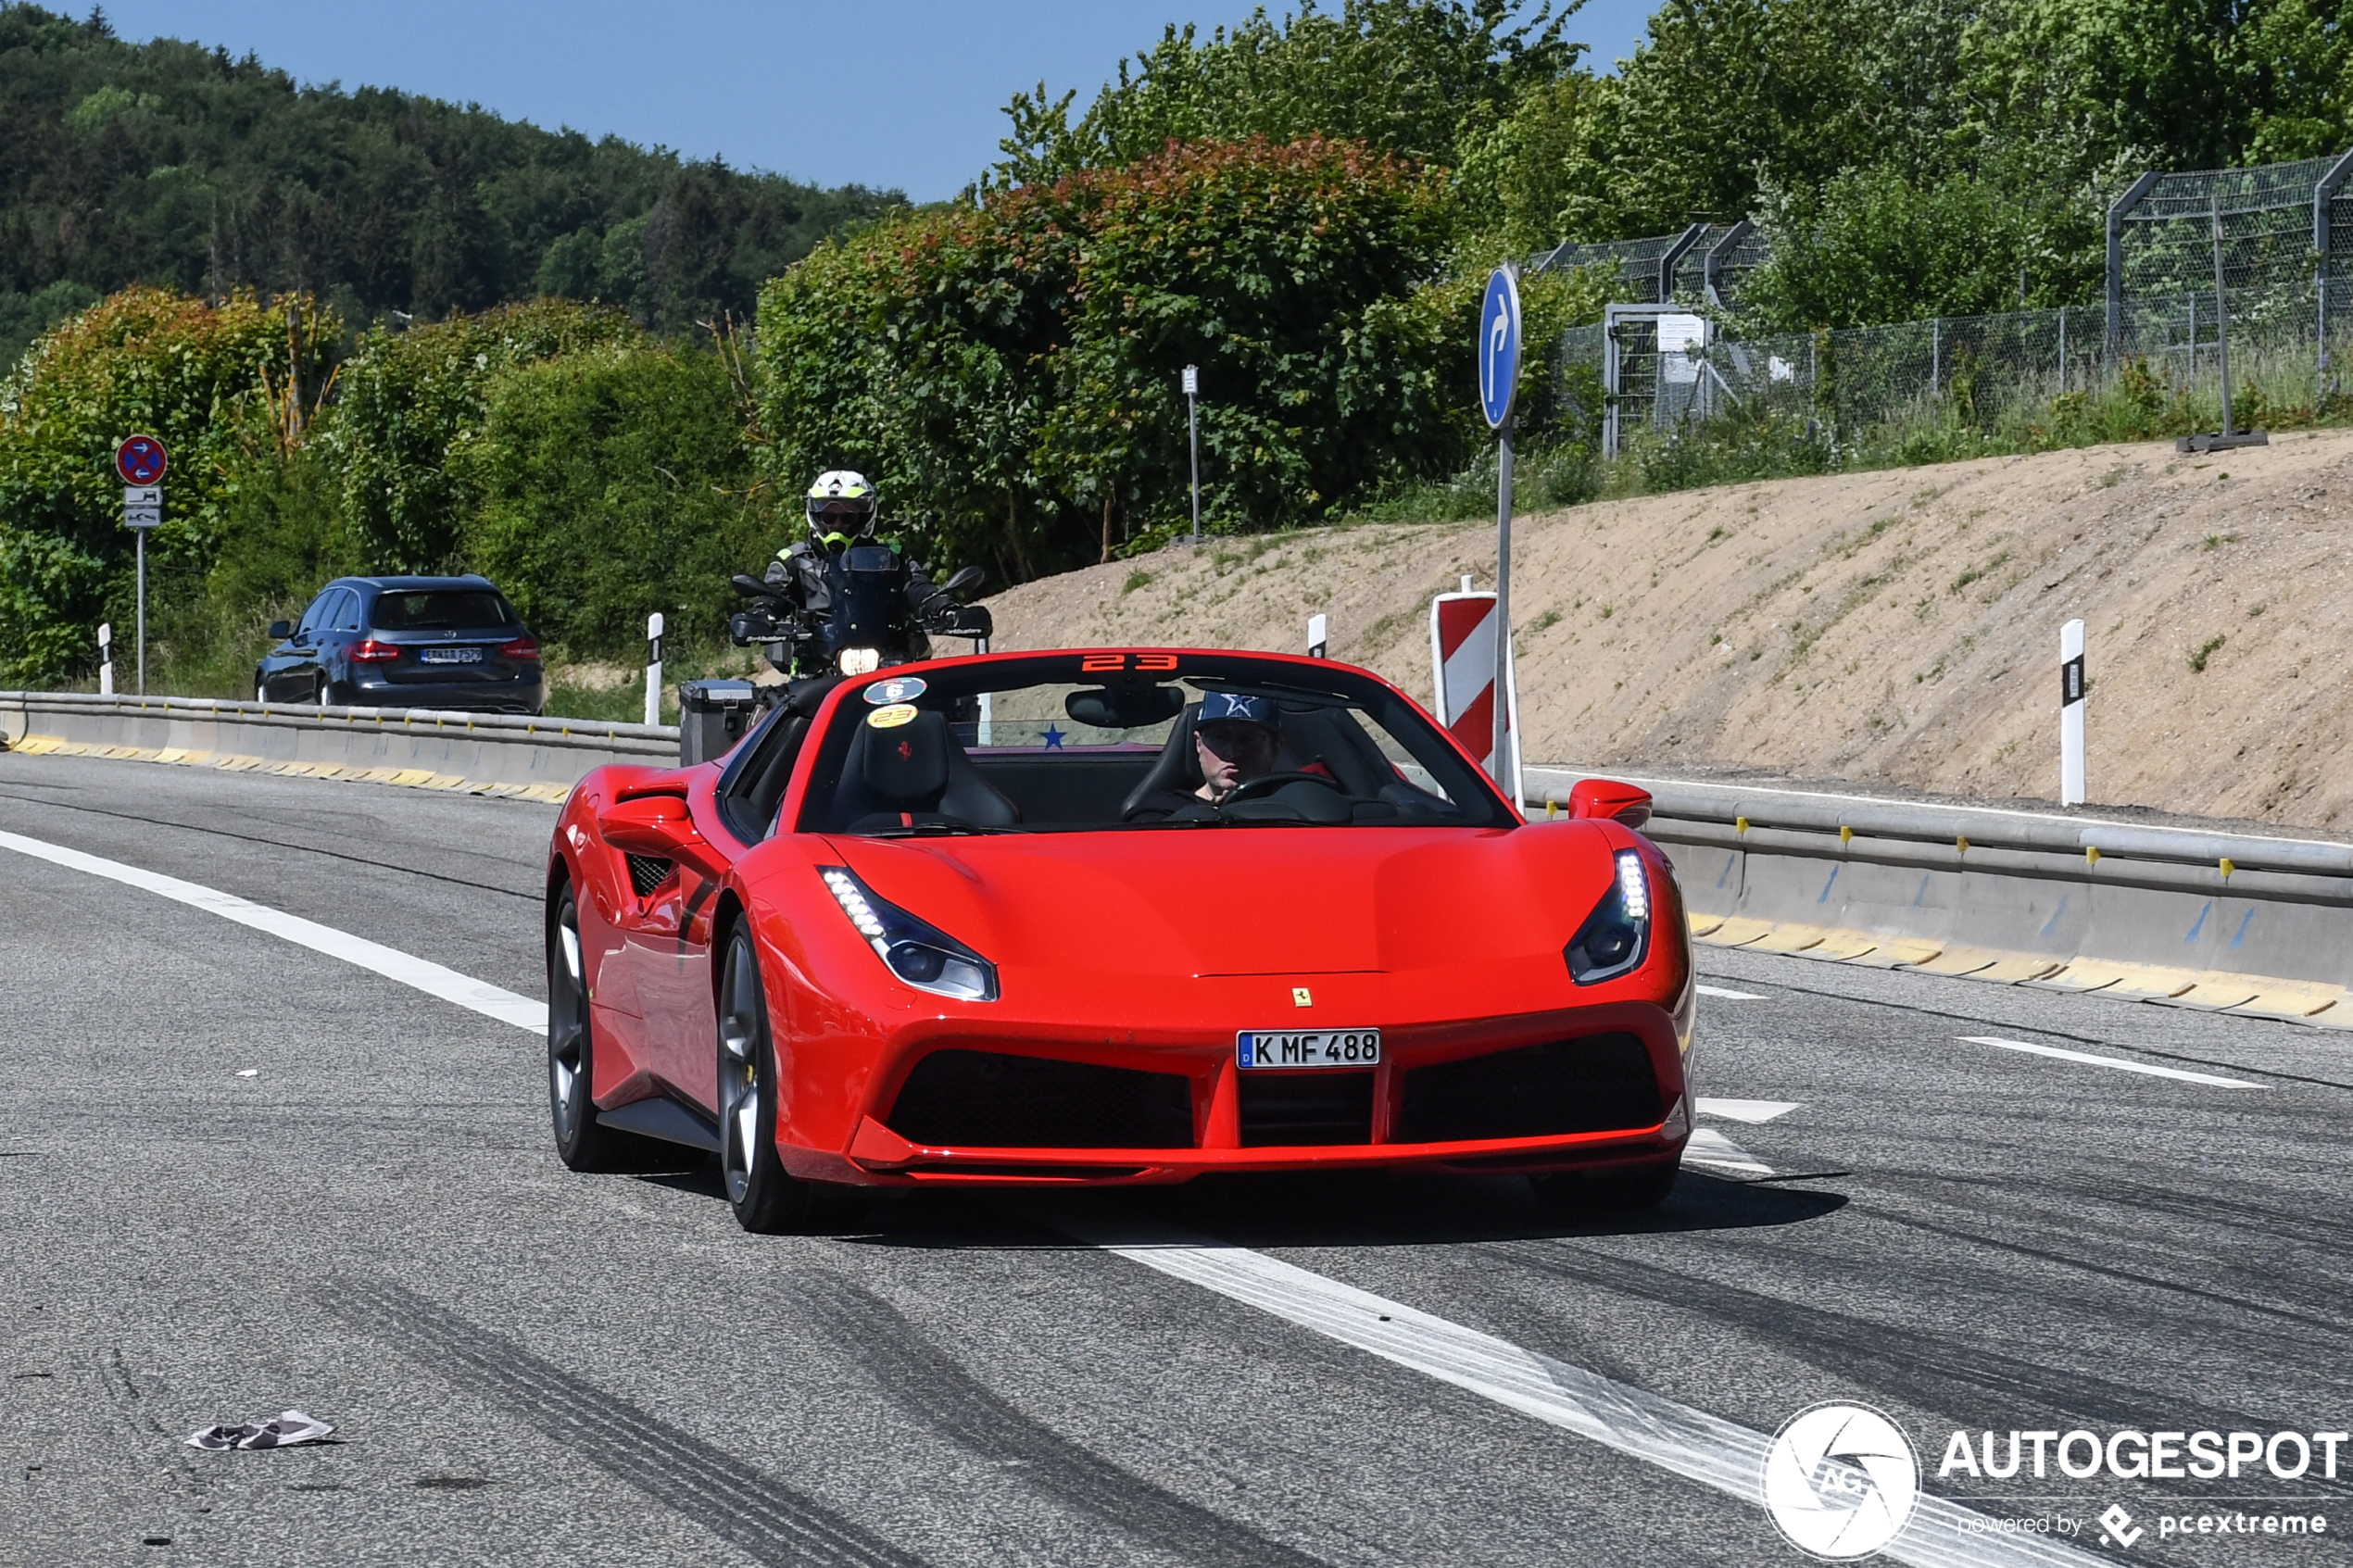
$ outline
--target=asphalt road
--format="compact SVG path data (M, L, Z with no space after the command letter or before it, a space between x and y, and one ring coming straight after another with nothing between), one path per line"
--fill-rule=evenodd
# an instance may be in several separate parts
M1516 1181L1242 1179L1046 1203L929 1193L865 1207L833 1235L764 1239L738 1231L707 1170L574 1177L550 1150L538 1039L321 953L88 872L0 850L0 1318L3 1562L1265 1564L1798 1563L1766 1514L1628 1442L1599 1442L1292 1309L1186 1276L1236 1258L1308 1295L1343 1286L1401 1304L1399 1334L1429 1318L1516 1346L1556 1392L1621 1390L1623 1423L1672 1446L1683 1410L1768 1436L1805 1406L1841 1399L1883 1411L1919 1449L1927 1489L1994 1518L2071 1518L2084 1556L2181 1563L2340 1562L2353 1521L2353 1444L2338 1479L2165 1481L1938 1475L1952 1431L2331 1431L2353 1425L2353 1253L2346 1220L2353 1036L2130 1003L1702 949L1710 984L1750 995L1703 1000L1700 1093L1749 1105L1702 1117L1709 1154L1654 1217L1591 1227L1546 1220ZM552 809L519 802L87 759L0 756L0 830L221 889L541 997L537 893ZM182 1437L293 1407L335 1424L334 1442L272 1452L199 1452ZM2326 1514L2326 1537L2158 1536L2158 1514ZM2254 1085L2228 1086L1975 1043L1992 1037ZM2101 1546L2094 1516L2120 1502L2136 1545Z

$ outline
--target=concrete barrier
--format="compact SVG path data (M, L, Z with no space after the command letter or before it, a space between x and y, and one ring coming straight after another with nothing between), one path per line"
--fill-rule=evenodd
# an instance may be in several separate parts
M2111 822L2067 814L1951 806L1608 772L1652 792L1655 813L1646 830L1678 868L1696 938L1716 945L2262 1015L2353 1029L2353 845ZM92 755L561 801L586 771L606 762L675 765L679 732L664 726L399 709L336 709L160 697L0 692L0 739L24 753ZM1529 809L1566 804L1579 771L1531 766L1524 787Z
M560 801L585 772L609 761L674 767L678 754L676 728L562 719L370 708L326 708L165 697L0 692L0 735L11 749L32 754L94 755L240 771L337 779Z
M1827 960L1881 966L2353 1027L2353 844L2110 822L2074 814L1935 805L1740 784L1604 773L1652 791L1655 812L1646 830L1675 863L1699 941ZM1529 809L1566 804L1579 771L1530 767L1525 789Z

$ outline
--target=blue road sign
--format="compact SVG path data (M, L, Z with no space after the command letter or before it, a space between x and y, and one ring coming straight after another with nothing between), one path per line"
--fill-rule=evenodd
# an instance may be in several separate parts
M1501 428L1511 416L1519 366L1521 319L1516 275L1510 268L1498 268L1491 276L1482 306L1478 347L1479 390L1484 415L1491 428Z

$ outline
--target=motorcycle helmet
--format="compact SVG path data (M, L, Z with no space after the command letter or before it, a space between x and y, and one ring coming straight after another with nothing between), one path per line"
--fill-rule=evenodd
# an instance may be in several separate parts
M819 475L805 494L811 533L822 538L855 539L873 530L878 504L878 494L862 474L849 470L829 470Z

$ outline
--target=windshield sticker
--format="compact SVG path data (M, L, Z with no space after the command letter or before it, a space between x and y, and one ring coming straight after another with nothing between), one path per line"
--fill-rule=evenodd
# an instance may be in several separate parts
M927 690L927 684L919 677L900 677L871 684L863 690L863 700L872 706L909 703Z
M899 703L875 709L868 717L867 725L876 729L887 729L900 726L912 721L920 710L912 704Z

